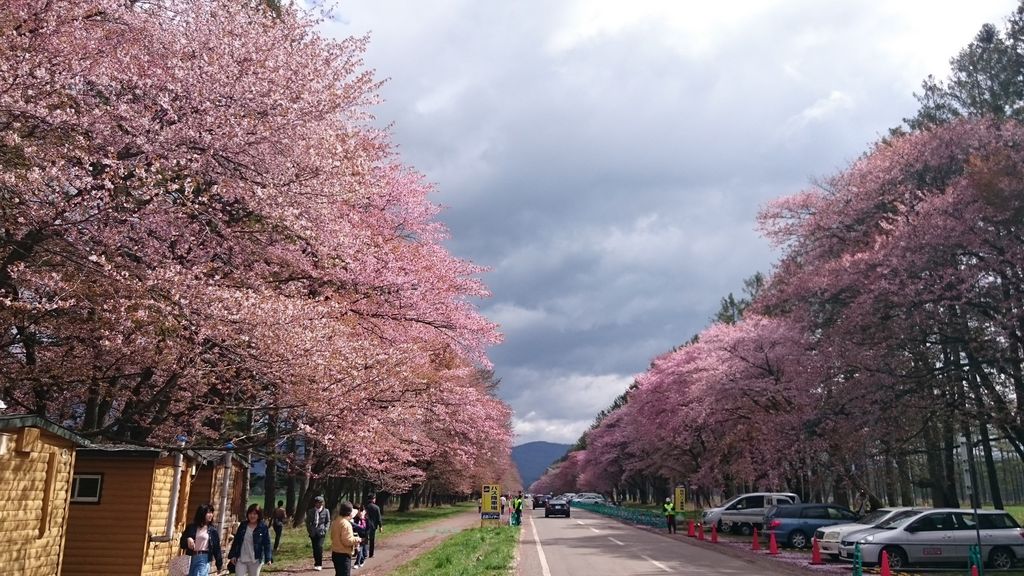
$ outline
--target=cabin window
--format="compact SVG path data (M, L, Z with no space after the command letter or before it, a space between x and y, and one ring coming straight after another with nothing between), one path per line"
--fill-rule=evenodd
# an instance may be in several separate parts
M73 478L71 496L71 502L84 503L99 503L102 486L102 475L98 474L76 474Z

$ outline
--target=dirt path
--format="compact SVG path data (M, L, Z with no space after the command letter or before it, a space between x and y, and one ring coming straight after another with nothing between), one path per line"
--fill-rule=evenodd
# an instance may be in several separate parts
M385 524L385 531L378 534L373 558L367 560L363 567L352 571L354 576L386 576L403 564L431 550L451 535L469 528L479 527L481 517L474 509L429 524L421 528L393 534L387 533ZM312 571L309 566L282 571L275 574L287 574L303 576L330 576L334 574L329 551L325 551L324 571Z

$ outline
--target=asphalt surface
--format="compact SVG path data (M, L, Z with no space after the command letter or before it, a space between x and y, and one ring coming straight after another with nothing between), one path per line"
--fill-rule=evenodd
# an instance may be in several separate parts
M520 545L520 558L516 573L521 576L637 576L677 574L690 576L791 575L793 570L755 557L747 558L701 543L693 543L683 534L670 535L642 529L578 509L572 511L572 518L556 517L544 518L543 509L524 511Z

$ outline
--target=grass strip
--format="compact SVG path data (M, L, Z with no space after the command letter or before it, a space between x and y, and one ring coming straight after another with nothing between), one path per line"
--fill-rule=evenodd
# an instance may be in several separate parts
M519 539L519 527L501 526L465 530L450 537L431 551L399 567L391 576L503 576L511 574Z
M417 508L403 513L390 509L382 511L384 530L377 533L376 539L378 543L386 543L389 536L419 528L438 520L470 510L476 510L475 503L468 502L449 506ZM279 549L274 554L274 564L263 567L263 573L272 573L306 565L312 566L312 548L304 525L296 528L286 527L283 533ZM330 542L326 541L325 562L329 564L330 554L329 550ZM275 535L271 530L271 540Z

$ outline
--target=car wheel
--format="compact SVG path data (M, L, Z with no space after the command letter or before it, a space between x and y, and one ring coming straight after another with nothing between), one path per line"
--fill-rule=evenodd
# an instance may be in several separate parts
M795 530L789 534L788 539L788 543L790 547L800 549L807 547L808 540L806 534L799 530Z
M743 523L739 525L738 530L739 534L744 536L748 536L752 535L753 531L753 527L751 524Z
M1013 567L1016 559L1014 553L1009 549L1001 547L991 550L989 557L989 566L994 569L1001 570L1007 570Z
M570 518L570 514L568 513L564 516L566 516L566 518Z
M891 570L900 570L904 568L908 565L908 560L905 552L900 547L887 547L882 550L887 553L889 566ZM881 565L881 553L878 562Z
M549 518L550 517L548 513L546 511L544 517L547 518Z

